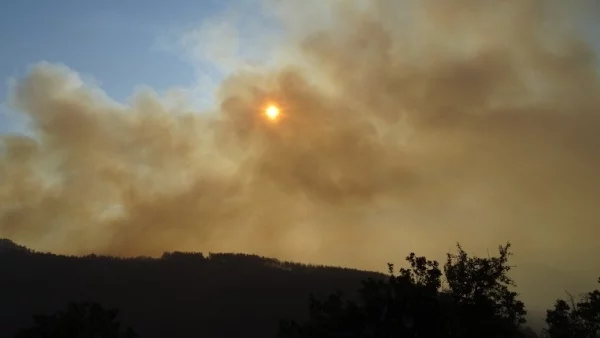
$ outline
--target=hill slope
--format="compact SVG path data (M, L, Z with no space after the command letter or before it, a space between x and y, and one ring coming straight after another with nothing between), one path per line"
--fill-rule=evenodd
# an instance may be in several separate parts
M314 267L243 254L210 254L207 258L198 253L166 253L161 259L143 258L124 259L98 256L70 257L44 253L36 253L14 244L0 240L9 250L0 250L0 265L2 272L0 285L0 337L11 337L19 327L29 325L33 314L54 312L65 307L68 301L96 301L106 306L119 308L123 321L134 328L142 338L233 337L274 337L281 317L301 318L306 315L309 293L323 296L340 288L351 295L363 279L382 276L375 273L331 267Z

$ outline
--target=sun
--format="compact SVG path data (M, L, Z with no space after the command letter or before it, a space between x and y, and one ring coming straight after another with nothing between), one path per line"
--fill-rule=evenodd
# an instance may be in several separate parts
M265 114L268 119L273 120L277 119L279 117L280 113L280 109L275 105L269 105L265 110Z

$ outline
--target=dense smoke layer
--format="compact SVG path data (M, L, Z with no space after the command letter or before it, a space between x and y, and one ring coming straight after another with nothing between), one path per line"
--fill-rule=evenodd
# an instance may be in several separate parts
M241 70L228 77L218 90L218 111L200 114L182 108L147 90L135 94L126 106L114 103L95 88L83 85L75 73L65 67L41 63L15 85L12 99L15 107L30 119L32 136L3 135L0 163L0 235L37 249L76 254L92 252L125 255L157 255L166 250L243 251L302 261L347 265L381 270L390 259L399 262L409 250L439 258L458 242L480 254L507 240L513 241L518 262L532 262L523 283L537 284L534 274L549 271L534 264L545 262L595 282L587 270L597 268L600 209L600 101L596 54L580 36L577 23L598 10L590 2L519 0L497 1L467 0L373 0L367 4L356 1L332 1L316 15L311 1L277 2L270 7L290 34L282 49L292 57L271 71ZM269 101L282 105L282 117L273 123L260 114Z

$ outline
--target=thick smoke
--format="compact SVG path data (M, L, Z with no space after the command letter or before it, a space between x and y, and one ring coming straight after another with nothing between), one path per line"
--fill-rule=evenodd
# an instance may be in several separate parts
M83 85L75 73L64 67L40 63L14 87L12 101L31 121L32 136L3 135L0 168L0 234L37 249L76 254L92 252L125 255L157 255L166 250L243 251L303 261L348 265L381 270L388 260L400 261L410 250L440 258L458 242L480 253L507 240L514 242L518 262L532 262L520 280L535 286L537 274L550 270L534 265L542 261L594 281L586 271L600 268L593 258L599 253L600 189L600 98L596 54L580 36L577 24L589 13L599 13L591 2L524 0L492 1L470 0L374 1L332 1L316 16L311 0L270 4L289 34L284 51L293 57L273 71L239 70L224 81L218 91L218 111L200 114L177 107L150 90L136 93L127 105L115 104L96 89ZM274 124L261 116L261 109L271 100L283 106L283 117Z

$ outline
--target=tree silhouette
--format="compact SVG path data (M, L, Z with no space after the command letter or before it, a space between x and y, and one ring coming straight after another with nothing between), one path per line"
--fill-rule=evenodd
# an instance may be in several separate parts
M600 290L595 290L585 294L577 302L571 295L568 302L562 299L556 301L553 309L547 310L546 321L548 327L545 331L546 336L550 338L595 338L600 337ZM600 277L598 281L600 284Z
M485 258L471 257L457 244L458 255L448 254L444 269L446 280L449 286L447 293L452 296L454 301L453 322L458 337L473 337L514 336L525 322L526 309L523 302L517 300L518 294L510 290L515 284L508 274L511 268L508 264L510 243L498 248L499 256Z
M457 244L458 254L448 254L442 273L438 262L417 256L413 253L406 257L410 268L402 268L395 274L393 265L388 263L389 275L387 280L367 279L359 291L357 300L347 300L339 292L331 295L323 301L310 296L309 320L303 323L287 320L281 322L279 336L284 337L395 337L458 337L462 338L499 337L523 337L526 333L522 329L526 313L524 304L517 299L518 294L510 290L514 283L507 274L510 269L508 263L510 243L499 247L499 256L485 258L471 257Z
M122 329L121 323L116 320L118 310L106 310L96 303L70 303L65 311L60 311L51 315L35 315L33 327L21 330L14 338L133 338L137 336L131 328Z

